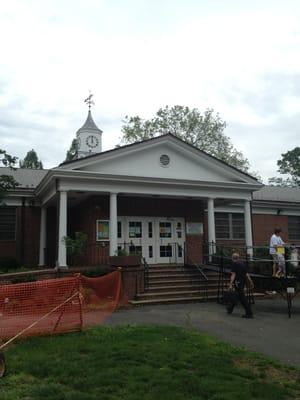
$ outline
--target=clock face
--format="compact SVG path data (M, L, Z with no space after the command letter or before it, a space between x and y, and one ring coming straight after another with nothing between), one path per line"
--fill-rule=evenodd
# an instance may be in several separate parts
M86 138L86 145L91 148L94 148L98 146L99 142L98 138L92 135L91 135Z

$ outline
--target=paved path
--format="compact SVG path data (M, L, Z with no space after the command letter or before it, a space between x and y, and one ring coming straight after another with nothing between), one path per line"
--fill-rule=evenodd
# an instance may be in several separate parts
M253 308L255 319L242 319L243 310L241 306L237 307L231 316L226 313L225 307L212 302L206 303L197 303L147 306L115 312L106 324L113 325L136 324L149 324L172 325L197 328L199 331L211 334L220 339L276 358L287 363L300 366L300 299L296 298L293 303L292 318L288 319L286 302L280 299L257 300Z

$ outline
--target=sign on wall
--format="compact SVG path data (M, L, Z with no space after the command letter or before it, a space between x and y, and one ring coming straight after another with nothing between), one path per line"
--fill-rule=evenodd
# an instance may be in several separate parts
M202 235L203 233L203 223L197 222L187 222L186 225L186 234L189 235Z
M108 241L109 239L109 221L107 220L97 220L96 223L96 240L99 241Z

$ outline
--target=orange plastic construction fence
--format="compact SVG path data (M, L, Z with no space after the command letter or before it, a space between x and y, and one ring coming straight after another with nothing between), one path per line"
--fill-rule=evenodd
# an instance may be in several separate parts
M127 299L122 290L120 271L115 271L107 275L97 278L89 278L79 275L67 278L43 280L41 281L0 286L0 342L18 335L23 336L54 334L80 330L84 327L100 324L108 317L122 304L127 304Z

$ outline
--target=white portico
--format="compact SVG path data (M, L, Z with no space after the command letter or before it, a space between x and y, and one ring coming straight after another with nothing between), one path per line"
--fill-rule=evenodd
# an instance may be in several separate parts
M63 238L69 234L67 227L74 221L68 221L69 209L76 205L76 213L88 213L90 223L85 225L83 230L91 229L91 240L98 244L93 228L99 218L98 214L93 217L92 211L87 209L84 204L90 204L88 199L94 198L93 207L102 213L101 220L108 220L109 237L102 243L103 247L109 246L109 255L115 255L121 242L128 240L142 249L143 256L161 261L164 255L173 257L172 243L176 243L177 255L181 254L180 249L186 238L186 223L194 219L189 214L189 202L199 209L199 215L207 210L207 232L203 232L211 244L209 253L213 254L216 240L215 225L215 206L219 201L238 202L244 210L245 242L251 254L252 243L251 210L250 205L253 191L258 190L261 186L255 179L187 144L172 135L168 134L160 137L65 163L50 171L37 188L37 193L44 208L57 203L58 217L57 258L59 267L67 266L66 250ZM45 217L41 225L40 262L42 266L45 242L44 238L47 222ZM160 210L160 199L171 206ZM135 208L138 199L144 199L143 205ZM129 204L125 210L124 203Z

